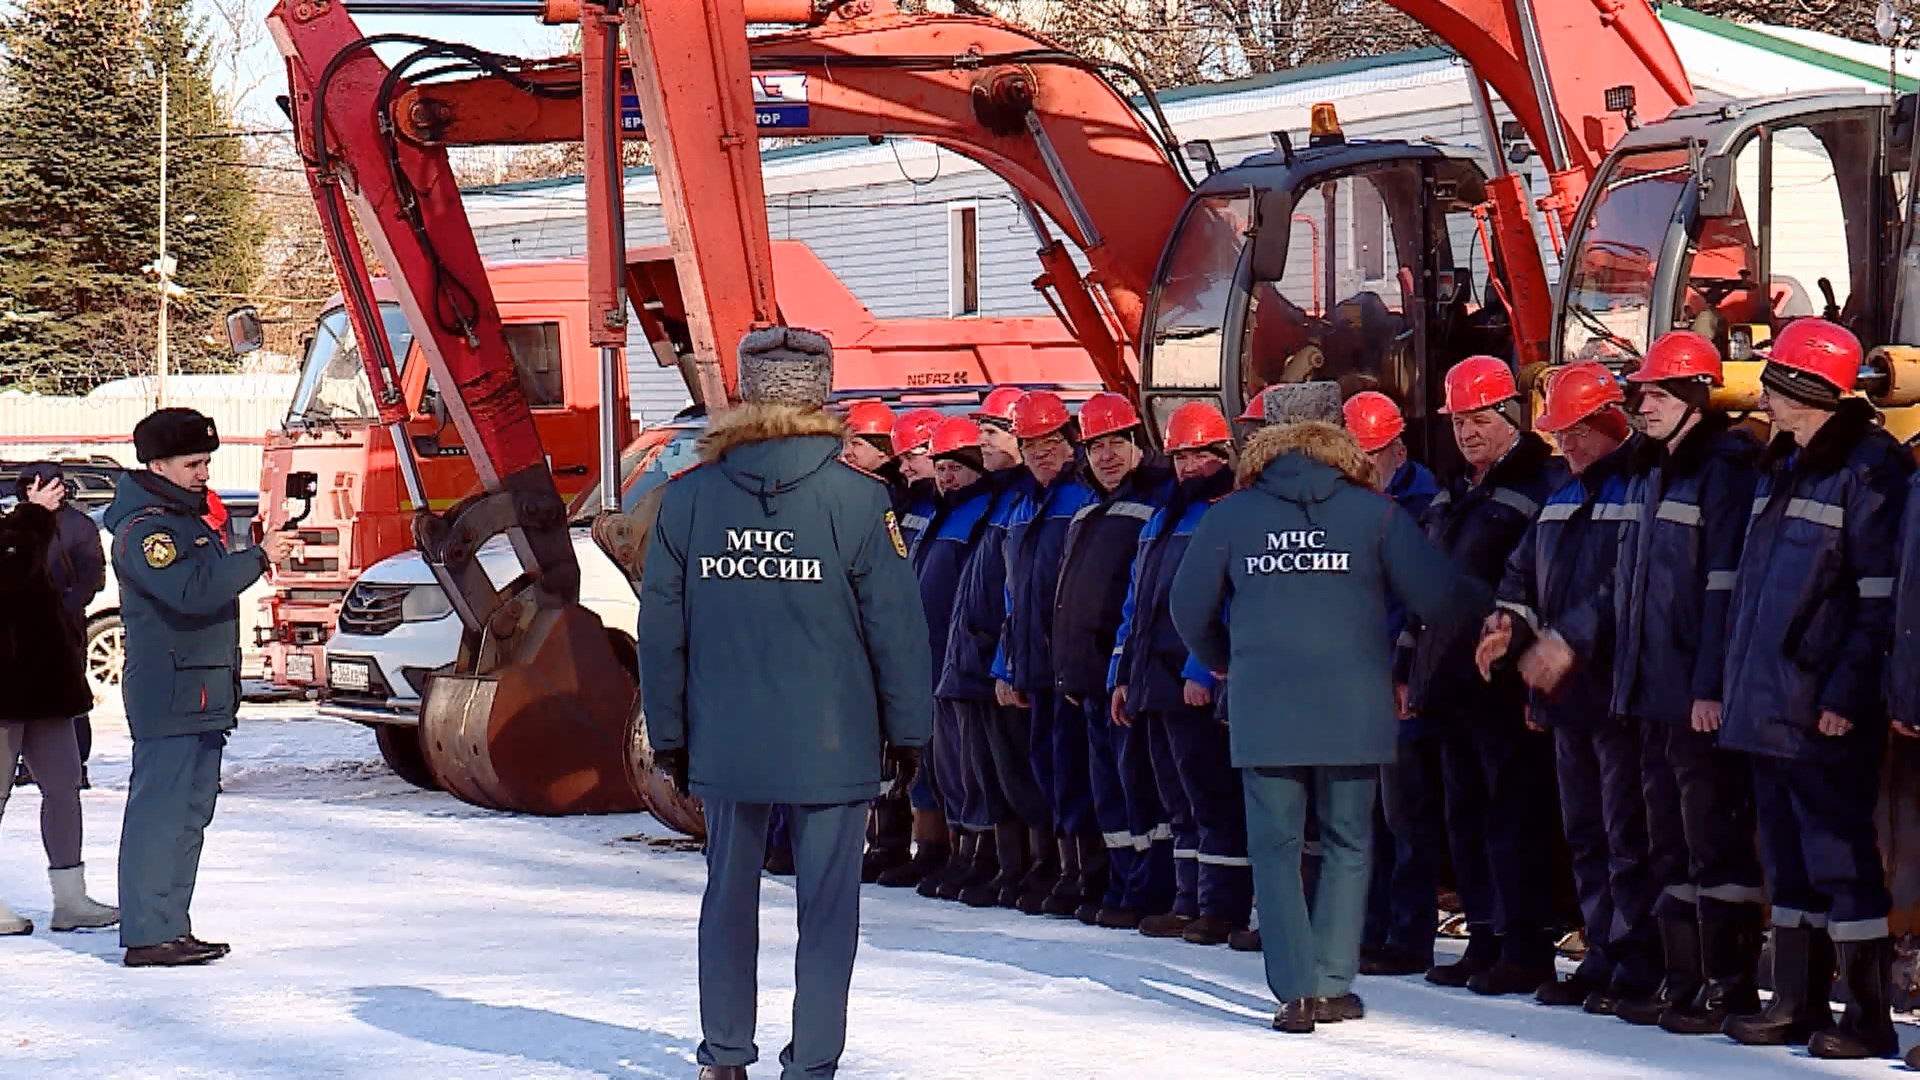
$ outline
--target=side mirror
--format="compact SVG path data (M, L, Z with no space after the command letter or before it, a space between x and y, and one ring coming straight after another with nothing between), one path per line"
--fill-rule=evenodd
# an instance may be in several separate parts
M1698 207L1699 214L1706 218L1725 218L1734 215L1737 193L1734 172L1734 158L1723 154L1706 158L1700 165Z
M232 310L226 316L226 327L231 350L238 356L262 349L264 341L262 325L256 308L249 304Z

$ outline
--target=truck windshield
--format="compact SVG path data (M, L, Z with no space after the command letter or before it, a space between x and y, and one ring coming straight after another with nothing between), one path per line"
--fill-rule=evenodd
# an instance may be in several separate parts
M378 417L376 406L346 309L337 307L321 315L306 354L299 383L287 417L288 423L305 425L323 421L372 420ZM395 304L382 304L380 308L389 345L397 363L403 364L413 336L402 310Z
M1659 260L1670 227L1695 177L1687 149L1676 147L1637 152L1623 156L1606 177L1566 271L1570 276L1561 334L1563 360L1621 360L1638 357L1647 344Z

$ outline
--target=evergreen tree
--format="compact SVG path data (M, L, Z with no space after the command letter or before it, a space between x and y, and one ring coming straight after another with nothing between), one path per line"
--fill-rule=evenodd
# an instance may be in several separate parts
M240 146L227 137L227 112L214 88L204 29L190 14L190 0L151 0L145 7L66 0L24 0L0 30L0 329L0 385L17 384L48 392L80 393L107 379L153 370L158 290L143 269L158 258L160 81L165 71L169 98L169 254L178 261L174 282L185 294L174 301L170 351L176 370L214 370L227 362L223 349L209 345L228 294L244 291L257 269L262 223L252 203Z

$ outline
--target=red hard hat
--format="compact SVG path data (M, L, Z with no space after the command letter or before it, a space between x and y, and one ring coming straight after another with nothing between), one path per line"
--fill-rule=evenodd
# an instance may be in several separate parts
M895 454L903 454L926 447L932 438L935 430L945 417L939 411L929 408L921 407L906 411L897 418L892 429L892 443Z
M1372 453L1386 447L1402 434L1405 424L1401 411L1390 397L1377 391L1365 391L1356 394L1345 402L1343 412L1346 427L1354 436L1363 452Z
M1767 355L1767 362L1818 377L1844 394L1854 390L1863 354L1859 341L1849 330L1823 319L1803 318L1789 323L1772 344Z
M1606 408L1625 402L1618 379L1600 362L1587 361L1568 365L1554 375L1548 385L1545 405L1535 424L1536 429L1550 433L1560 432Z
M1266 421L1264 390L1253 393L1242 413L1236 418L1236 422L1262 424Z
M848 409L845 420L855 436L890 437L897 417L892 409L878 401L867 400L853 403Z
M1505 361L1492 356L1478 355L1467 358L1453 366L1445 375L1443 414L1465 413L1487 408L1518 397L1519 393L1512 370Z
M1166 434L1166 449L1169 453L1186 450L1194 450L1231 442L1232 434L1224 415L1211 404L1200 401L1190 401L1178 407L1169 418Z
M1644 383L1678 379L1705 379L1716 385L1723 385L1722 358L1711 340L1693 331L1677 330L1663 335L1652 344L1637 369L1625 377L1628 382Z
M996 388L988 393L982 402L981 407L970 414L973 419L995 419L1010 424L1014 421L1015 406L1025 393L1021 388L1008 386Z
M1013 408L1013 434L1020 439L1036 439L1058 431L1070 424L1071 417L1064 400L1054 393L1044 390L1035 390L1024 393Z
M930 444L931 453L936 456L948 454L965 448L979 448L981 444L981 429L978 423L967 417L942 417L932 432Z
M1101 392L1088 399L1082 406L1079 413L1080 431L1083 440L1089 440L1139 427L1141 422L1138 412L1126 397L1113 392Z

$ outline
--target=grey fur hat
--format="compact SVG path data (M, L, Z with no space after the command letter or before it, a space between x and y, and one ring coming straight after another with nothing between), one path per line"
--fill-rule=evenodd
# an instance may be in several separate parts
M1306 421L1320 421L1345 429L1343 403L1339 384L1331 381L1274 384L1263 390L1264 424L1268 426Z
M823 335L805 329L775 326L750 332L741 340L738 350L739 393L743 401L752 404L776 404L812 408L822 407L831 392L833 359L832 345Z

